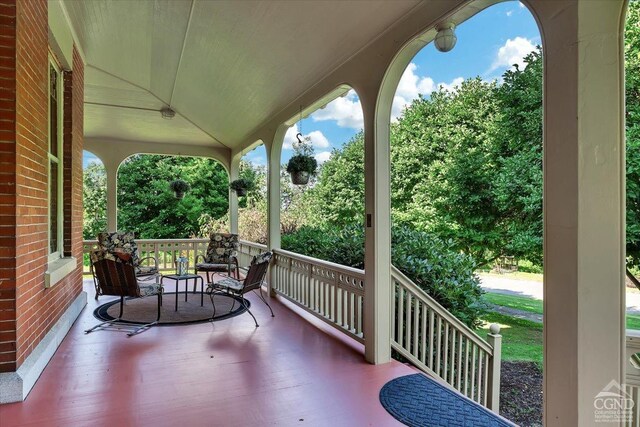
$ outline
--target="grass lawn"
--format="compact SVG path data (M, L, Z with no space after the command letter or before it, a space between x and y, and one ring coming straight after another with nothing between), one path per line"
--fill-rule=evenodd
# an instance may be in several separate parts
M492 304L501 306L520 310L538 314L543 314L543 301L526 297L500 294L494 293L486 293L485 296L486 301ZM627 314L626 320L627 326L626 324L627 329L640 329L640 315L633 315Z
M501 314L491 312L483 317L484 325L476 331L481 337L486 337L490 324L495 323L499 324L501 328L502 342L502 359L509 361L513 360L526 361L533 361L541 365L543 354L543 331L542 324Z

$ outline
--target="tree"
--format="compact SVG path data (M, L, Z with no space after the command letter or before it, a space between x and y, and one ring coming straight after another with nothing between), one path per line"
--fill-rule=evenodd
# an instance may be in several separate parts
M107 226L106 209L107 200L106 191L106 172L104 167L101 163L91 162L85 169L83 173L83 239L87 240L96 239L99 232L106 230Z
M151 155L133 155L121 164L118 174L118 223L120 228L135 231L137 238L188 238L197 234L201 215L206 212L213 218L224 216L228 210L228 175L222 166L214 160L202 158L174 157ZM190 184L191 189L182 200L177 200L169 188L169 182L179 177Z

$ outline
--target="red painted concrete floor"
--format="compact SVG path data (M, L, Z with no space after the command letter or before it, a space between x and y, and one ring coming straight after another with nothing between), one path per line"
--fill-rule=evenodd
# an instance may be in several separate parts
M98 322L92 315L94 307L110 299L102 296L97 304L94 299L92 283L85 281L85 289L89 294L89 302L24 402L0 405L0 426L111 426L115 427L134 426L347 426L351 427L400 425L379 403L378 394L381 387L392 378L416 372L411 368L396 361L376 366L364 362L361 345L279 298L270 298L276 318L272 318L266 306L256 296L249 297L260 327L256 329L248 313L220 322L181 326L156 327L131 338L119 331L100 331L85 335L83 331Z

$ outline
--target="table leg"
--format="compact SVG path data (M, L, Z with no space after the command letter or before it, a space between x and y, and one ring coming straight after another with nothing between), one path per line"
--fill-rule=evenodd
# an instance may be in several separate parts
M201 307L203 307L203 303L204 287L204 281L200 276L201 288ZM197 284L197 279L195 281Z
M178 308L178 304L179 290L179 281L175 281L176 286L175 301L175 310L177 313Z

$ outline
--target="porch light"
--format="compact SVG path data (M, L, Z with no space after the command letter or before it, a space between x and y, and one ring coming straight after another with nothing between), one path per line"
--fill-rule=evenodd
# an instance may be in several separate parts
M441 52L448 52L452 50L456 44L457 38L454 31L456 25L452 23L445 23L447 24L442 24L437 27L437 33L434 42L436 49Z
M176 112L169 107L165 107L160 110L163 119L171 119L175 117Z

